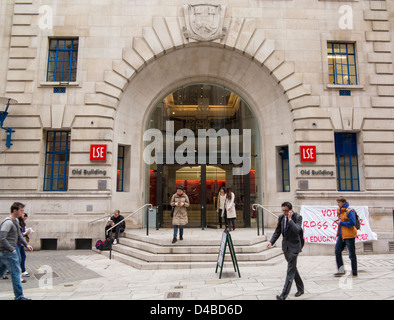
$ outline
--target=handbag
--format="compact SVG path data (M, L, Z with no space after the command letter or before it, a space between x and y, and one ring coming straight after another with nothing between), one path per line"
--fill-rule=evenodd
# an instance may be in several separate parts
M171 218L173 218L175 206L172 206L171 213L170 217L171 215Z

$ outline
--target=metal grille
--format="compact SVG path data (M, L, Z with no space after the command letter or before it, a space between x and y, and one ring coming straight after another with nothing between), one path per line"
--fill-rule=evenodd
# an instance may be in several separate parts
M373 246L371 242L367 242L369 243L364 243L363 248L364 246L364 252L367 253L372 253L373 251Z
M66 87L54 87L53 89L53 93L66 93Z

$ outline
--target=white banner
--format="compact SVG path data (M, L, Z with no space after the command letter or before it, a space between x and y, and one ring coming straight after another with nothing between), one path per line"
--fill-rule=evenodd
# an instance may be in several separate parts
M303 228L305 243L332 244L336 244L338 226L335 222L337 219L337 206L306 206L302 205L300 213L303 218ZM361 242L366 241L377 240L377 234L372 231L369 224L369 212L367 206L351 206L352 209L355 209L359 217L361 227L357 233L356 242Z

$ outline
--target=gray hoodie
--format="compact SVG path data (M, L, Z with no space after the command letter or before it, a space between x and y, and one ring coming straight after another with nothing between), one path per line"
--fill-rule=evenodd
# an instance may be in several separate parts
M27 247L28 245L23 236L20 230L20 227L18 219L12 219L8 217L1 223L0 230L0 251L9 250L7 251L12 252L16 249L18 241Z

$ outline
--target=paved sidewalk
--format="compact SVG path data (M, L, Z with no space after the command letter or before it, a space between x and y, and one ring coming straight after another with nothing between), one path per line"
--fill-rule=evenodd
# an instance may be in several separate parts
M283 287L287 265L285 261L273 266L240 268L241 278L234 272L231 265L225 265L221 280L215 270L215 263L208 269L166 270L138 270L89 250L77 251L38 251L27 254L27 268L32 276L26 278L27 283L23 284L25 296L35 300L78 300L82 299L93 300L146 300L245 300L273 300ZM287 300L347 300L357 299L380 300L394 300L394 254L385 255L358 255L359 274L357 278L347 277L335 278L332 274L336 271L334 256L300 256L298 260L298 268L305 285L305 294L298 298L293 297L296 289L294 284ZM11 280L0 280L0 300L13 300ZM348 257L344 255L347 270L350 270Z

